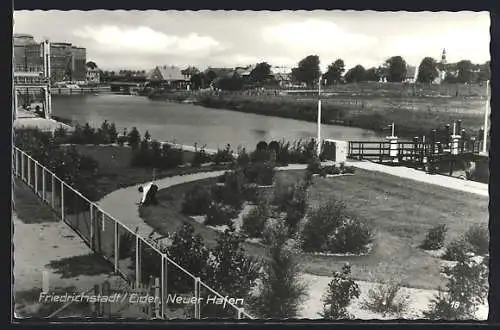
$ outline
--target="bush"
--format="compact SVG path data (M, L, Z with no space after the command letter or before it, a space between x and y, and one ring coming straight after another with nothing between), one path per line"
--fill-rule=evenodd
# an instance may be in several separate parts
M473 252L473 248L465 239L461 238L451 242L447 247L442 259L452 261L460 261L465 260L468 258L467 254Z
M343 223L335 229L335 231L328 236L327 241L328 251L335 253L352 253L357 254L366 252L368 244L372 243L373 239L372 231L366 222L352 216L351 216L344 219Z
M478 255L483 255L489 253L489 234L487 226L477 225L478 224L471 226L468 230L464 235L464 240L469 243L472 248L472 252Z
M129 257L133 257L131 256L136 254L132 253L135 251L135 236L131 233L127 231L120 237L119 246L119 259L125 259Z
M421 248L425 250L437 250L443 247L444 246L444 242L447 230L447 228L445 224L441 224L433 227L429 230L424 240L421 245Z
M423 313L426 318L433 320L468 320L475 319L478 307L486 302L488 291L488 265L471 261L461 260L453 268L447 267L444 268L444 273L449 276L449 280L446 286L445 292L439 292L432 300L428 310Z
M314 157L310 159L308 163L307 170L306 168L307 173L314 174L318 174L321 168L321 163L319 159L320 158Z
M409 295L403 295L400 293L401 285L394 283L388 284L379 284L373 289L369 289L368 296L361 304L362 308L376 313L380 313L384 316L391 315L401 316L408 308Z
M256 148L257 151L267 151L268 147L268 145L265 141L261 141L257 143Z
M255 183L259 185L272 185L274 181L274 177L275 173L273 165L269 163L251 163L243 168L243 173L246 179L250 183Z
M212 160L211 159L210 155L208 155L203 146L199 151L196 145L195 146L195 152L194 157L191 163L191 166L194 167L198 168L199 167L203 164L208 163Z
M205 219L204 224L208 226L221 226L226 225L230 228L234 227L232 219L238 215L238 211L232 207L221 203L211 203L208 208Z
M266 222L270 218L271 214L269 207L266 203L260 203L254 207L250 210L248 214L243 217L242 231L249 237L262 237L263 232Z
M199 184L194 186L185 194L184 199L182 206L182 213L189 215L202 215L206 214L212 201L212 197L210 189L206 186Z
M245 201L255 204L257 204L262 200L262 196L259 189L256 184L246 184L243 189L242 196Z
M342 202L333 199L311 210L308 215L308 219L304 225L301 235L302 239L302 247L305 252L324 252L328 251L329 236L346 221L348 216L344 202Z
M273 159L272 154L269 150L265 149L258 149L256 150L250 154L250 161L253 163L262 163L269 162Z
M282 219L274 219L267 222L264 232L264 241L269 244L269 258L264 265L264 271L260 279L261 283L257 289L258 295L252 299L251 304L253 311L261 318L292 318L297 316L302 302L307 296L306 286L300 281L300 267L297 259L298 249L296 242L288 237L288 230L286 225Z
M207 248L201 234L196 234L193 226L189 224L183 224L174 234L172 238L172 243L168 248L168 254L171 259L193 274L202 278L206 278L212 273L209 266L208 261L210 256L210 252ZM169 293L184 293L191 292L193 285L193 279L177 268L178 267L170 266L165 268L167 269L167 285L169 289ZM150 261L156 266L155 273L152 268L150 272L143 272L143 274L161 274L161 263L157 253L155 253L155 258ZM143 276L148 280L147 276Z
M250 157L246 151L246 149L245 148L241 148L240 150L239 148L238 155L236 161L237 165L241 167L243 167L247 166L250 162Z
M333 320L354 318L346 311L353 298L359 298L360 294L359 286L351 279L351 267L347 264L342 267L342 272L333 272L333 278L328 285L328 289L323 298L323 310L320 315L325 319Z
M222 163L231 163L235 161L233 154L233 150L232 152L231 147L228 143L225 149L218 149L215 155L212 156L212 161L217 165L221 164Z
M219 186L217 185L212 187L212 195L214 200L221 203L232 206L234 209L240 210L244 201L243 193L245 184L245 180L244 176L242 172L237 170L238 171L229 171L224 174L224 186Z
M128 145L133 149L137 149L141 140L141 137L139 132L136 127L133 127L131 131L128 133L127 138Z
M307 194L307 185L304 183L300 183L292 186L292 199L288 200L285 208L286 215L285 219L291 233L295 232L299 223L303 218L306 213L308 205Z

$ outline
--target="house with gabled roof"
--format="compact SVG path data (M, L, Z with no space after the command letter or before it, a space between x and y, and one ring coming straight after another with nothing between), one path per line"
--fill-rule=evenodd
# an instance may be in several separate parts
M150 85L158 85L174 89L186 89L189 84L190 80L189 76L182 73L182 71L179 67L163 65L164 66L157 66L147 74L147 80Z

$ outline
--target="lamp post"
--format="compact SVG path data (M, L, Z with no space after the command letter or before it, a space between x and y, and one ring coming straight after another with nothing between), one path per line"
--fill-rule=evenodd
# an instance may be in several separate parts
M485 154L487 153L487 144L488 126L489 106L489 80L487 80L486 83L486 95L485 114L484 121L483 140L483 144L482 153Z
M317 123L317 156L320 157L321 153L321 97L321 83L322 81L321 74L318 81L318 104Z

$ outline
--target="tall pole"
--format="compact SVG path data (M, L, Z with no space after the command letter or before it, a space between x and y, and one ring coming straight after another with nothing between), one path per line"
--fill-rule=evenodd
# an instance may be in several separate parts
M321 97L320 99L321 93L321 76L319 77L318 92L318 104L317 123L317 156L319 157L321 153Z
M485 155L487 152L487 144L488 126L489 106L489 80L487 80L486 83L486 97L485 114L484 121L483 140L483 146L482 151Z

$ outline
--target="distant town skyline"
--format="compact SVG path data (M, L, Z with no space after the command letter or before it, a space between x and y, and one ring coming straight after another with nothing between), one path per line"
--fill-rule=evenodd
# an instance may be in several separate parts
M148 70L158 65L195 66L201 69L208 67L233 67L265 62L275 66L293 67L308 54L320 56L322 70L338 58L344 59L346 70L360 63L366 68L381 65L388 57L401 55L409 65L418 66L423 57L430 56L439 61L442 50L446 49L448 62L455 62L465 59L480 64L490 60L490 18L488 12L432 12L316 11L246 12L201 11L197 12L161 11L14 11L14 33L32 34L39 42L46 37L55 42L68 42L87 48L87 61L94 61L102 70Z

